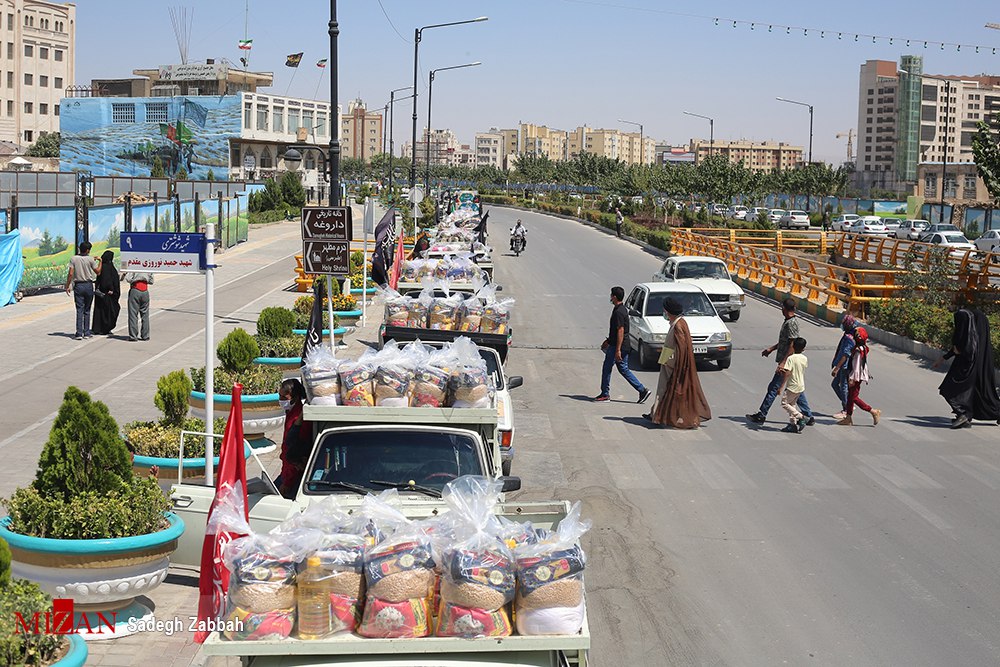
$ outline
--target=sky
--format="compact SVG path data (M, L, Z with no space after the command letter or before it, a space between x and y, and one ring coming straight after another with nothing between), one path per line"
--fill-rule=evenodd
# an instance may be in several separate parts
M842 0L838 3L725 0L678 1L655 0L339 0L339 100L342 105L359 96L372 108L384 106L392 89L412 85L414 28L488 15L488 22L425 30L420 47L418 128L426 124L427 70L481 60L482 66L438 73L434 81L433 127L454 129L462 143L472 143L475 132L527 122L571 131L580 125L636 130L618 119L643 123L645 136L677 145L696 137L708 139L709 121L683 115L687 111L714 118L715 140L772 140L808 146L809 110L774 100L780 96L814 105L814 159L837 163L846 159L846 139L834 136L857 126L858 69L868 59L898 60L904 54L923 55L925 74L1000 74L1000 31L983 28L986 22L1000 22L1000 5L986 0L966 0L959 10L925 0ZM132 69L181 62L167 8L181 5L193 12L188 62L225 58L238 63L240 38L253 38L250 68L276 74L271 93L328 100L331 69L319 70L315 61L329 57L329 3L324 0L248 0L220 0L178 0L163 4L132 0L77 0L76 84L86 84L93 78L129 77ZM411 100L396 103L394 133L397 149L410 137ZM305 52L298 71L284 66L285 55ZM923 46L923 40L964 45L957 47Z

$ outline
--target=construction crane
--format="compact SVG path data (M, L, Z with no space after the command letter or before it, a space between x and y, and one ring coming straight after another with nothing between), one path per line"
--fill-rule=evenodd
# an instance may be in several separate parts
M847 137L847 161L849 162L853 161L853 147L854 131L852 127L848 132L844 133L840 133L836 134L836 138L841 139L839 138Z

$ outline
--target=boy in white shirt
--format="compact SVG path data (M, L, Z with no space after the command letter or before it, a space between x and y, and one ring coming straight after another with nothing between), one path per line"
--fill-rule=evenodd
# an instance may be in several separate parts
M805 370L809 364L807 358L803 353L807 341L803 338L799 337L792 340L793 353L786 358L782 371L785 377L784 392L781 403L782 408L788 413L790 423L781 431L792 433L801 433L805 426L806 420L798 408L797 403L799 397L805 390Z

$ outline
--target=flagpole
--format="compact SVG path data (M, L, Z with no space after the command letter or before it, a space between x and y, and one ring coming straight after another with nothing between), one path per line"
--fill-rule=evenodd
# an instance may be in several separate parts
M313 100L316 100L317 98L319 88L322 82L322 79L325 72L325 66L320 68L320 76L317 83L315 91L314 90Z
M289 93L290 89L291 86L298 69L298 65L297 65L292 69L294 69L292 77L290 78L288 86L286 90L285 96L287 97Z

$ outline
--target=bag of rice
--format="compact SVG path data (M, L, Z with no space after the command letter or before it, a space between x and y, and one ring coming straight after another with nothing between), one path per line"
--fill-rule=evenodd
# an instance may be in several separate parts
M311 350L305 361L302 372L308 403L315 405L334 405L338 404L341 391L339 372L340 360L334 357L329 347L321 346Z
M462 298L461 294L456 292L445 297L438 297L433 299L429 309L429 328L437 330L457 330L458 314L459 308L462 303ZM448 287L446 282L439 285L447 295Z
M374 390L372 382L375 374L375 367L369 362L365 360L356 361L344 361L340 367L341 392L342 404L346 406L374 406L375 402Z
M451 349L458 359L458 364L452 371L449 396L449 406L461 408L487 408L492 406L495 393L495 388L486 364L482 358L476 345L468 337L460 337L451 345Z
M434 564L429 538L411 523L403 527L381 543L369 549L364 556L364 571L368 592L364 613L357 633L366 637L422 637L430 634L430 612L428 600L433 593L434 576Z
M281 542L266 535L250 534L229 542L223 549L223 559L230 573L226 618L241 619L250 626L239 638L256 640L288 637L295 619L296 579L296 562L294 553Z

